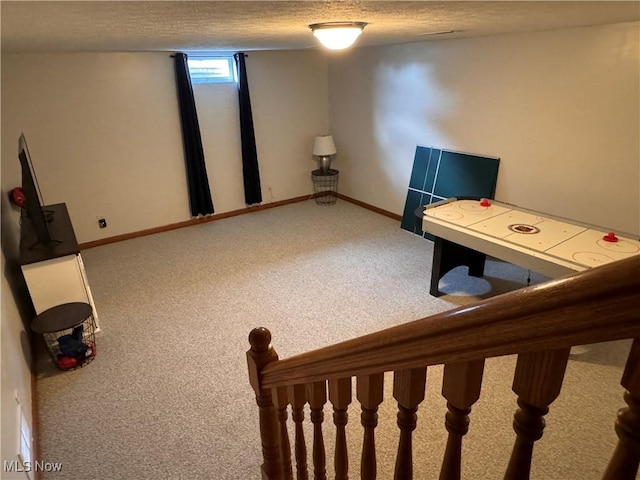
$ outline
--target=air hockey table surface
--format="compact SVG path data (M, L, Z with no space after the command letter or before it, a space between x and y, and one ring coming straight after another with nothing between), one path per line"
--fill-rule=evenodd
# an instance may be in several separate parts
M640 241L630 235L612 232L607 229L539 213L508 204L486 199L475 200L452 198L425 206L421 229L435 236L477 251L515 264L553 278L584 270L640 254Z

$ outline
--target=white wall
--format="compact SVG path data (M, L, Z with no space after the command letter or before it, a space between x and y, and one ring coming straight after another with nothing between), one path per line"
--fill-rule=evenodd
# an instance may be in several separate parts
M311 154L314 136L328 131L328 95L326 59L316 51L297 51L269 52L249 52L246 59L262 191L263 204L310 194L312 190L310 171L315 167ZM237 86L233 84L194 85L194 90L208 173L216 212L223 212L245 208L242 172Z
M20 181L16 142L21 131L25 133L44 201L48 204L63 202L67 203L77 238L81 242L143 229L183 220L188 209L184 169L180 161L182 152L172 59L166 54L69 54L47 55L2 55L2 102L3 106L2 157L3 175L14 176L18 187ZM97 219L100 215L107 218L109 227L103 231L98 228Z
M329 111L326 57L319 49L298 51L250 52L247 62L252 104L264 202L285 199L312 193L311 171L318 167L311 155L314 137L329 131Z
M398 214L402 213L416 144L501 157L496 198L525 207L635 234L640 233L639 51L639 23L626 23L606 26L410 44L376 48L355 49L348 55L334 58L329 62L330 120L339 153L335 166L341 169L341 192Z
M29 368L31 361L31 355L26 334L17 305L12 294L6 270L5 256L2 252L1 264L2 271L1 302L1 316L0 355L1 389L0 404L1 408L0 423L1 448L0 453L0 463L15 461L20 450L20 424L19 405L24 414L31 429L33 428L31 378ZM1 473L2 479L23 479L28 477L23 473L5 473ZM16 403L16 395L20 404Z
M16 456L19 451L20 417L16 395L31 431L33 430L31 376L30 367L32 363L32 355L27 328L32 311L25 283L21 275L18 259L19 230L17 225L19 216L18 210L9 203L8 190L2 183L0 204L1 212L0 219L2 254L0 263L1 273L0 302L0 371L1 375L0 386L0 462L17 460ZM27 474L14 472L0 474L3 479L25 479ZM3 170L2 182L5 178Z
M8 179L3 163L2 168L0 195L0 216L1 246L2 254L0 263L1 275L0 300L0 436L0 461L15 461L20 448L20 417L16 395L29 425L33 432L31 377L30 367L32 363L32 354L27 329L31 311L30 301L18 262L19 246L19 210L9 202L9 192L11 187L6 187L5 183ZM0 473L3 479L27 479L26 473ZM14 158L17 153L17 143L15 143ZM9 180L9 185L14 185L13 181Z
M2 171L15 186L21 184L16 144L20 131L25 133L45 203L67 203L78 241L85 242L183 221L190 218L174 72L173 60L168 53L102 53L98 54L2 54ZM282 200L312 192L308 173L313 167L309 153L314 135L326 131L328 124L328 96L325 59L316 52L252 52L247 60L264 202ZM210 184L216 214L244 207L236 86L219 84L198 86L194 88ZM100 230L96 221L100 216L107 219L108 227Z

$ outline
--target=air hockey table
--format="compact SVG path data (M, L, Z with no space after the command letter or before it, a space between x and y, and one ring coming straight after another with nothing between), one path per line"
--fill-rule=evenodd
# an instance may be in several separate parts
M640 241L631 235L613 232L606 229L572 221L488 199L462 199L452 198L425 206L422 218L422 230L435 236L430 292L434 296L440 296L438 285L441 278L450 270L461 265L468 266L470 276L483 276L485 260L487 255L512 263L552 278L556 278L640 254Z

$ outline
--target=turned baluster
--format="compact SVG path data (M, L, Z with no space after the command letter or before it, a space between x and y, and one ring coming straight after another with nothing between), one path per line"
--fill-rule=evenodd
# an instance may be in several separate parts
M411 480L413 476L412 451L412 433L417 425L417 417L416 413L419 405L424 399L426 383L426 367L394 372L393 396L398 402L397 424L400 429L400 437L396 459L394 480Z
M278 360L277 354L271 345L271 333L265 328L256 328L249 334L250 349L247 353L247 361L250 384L254 390L259 411L259 421L263 458L263 463L261 467L262 478L266 480L273 479L278 479L282 477L282 463L280 451L280 436L278 426L278 421L271 390L261 388L260 373L266 365Z
M324 419L323 407L326 402L326 381L319 381L307 385L307 391L310 408L310 415L314 430L312 455L314 470L314 480L326 480L326 460L322 429L322 423Z
M280 447L283 468L283 472L285 480L292 480L293 478L291 458L291 449L287 426L288 412L287 414L288 400L287 387L278 387L273 389L273 395L275 406L277 410L277 415L280 426Z
M445 418L445 426L449 433L439 480L461 480L461 464L462 438L468 432L469 420L469 414L474 403L478 400L481 388L485 359L472 361L445 365L443 381L442 394L447 400L448 411Z
M374 432L378 422L378 408L383 399L383 391L384 373L377 374L357 376L356 391L357 398L361 405L362 410L361 417L361 423L364 428L364 433L361 463L361 480L375 480L377 475L377 465L375 443L375 436Z
M303 383L298 385L290 386L288 390L289 398L289 402L292 406L292 416L295 426L295 436L294 440L295 446L296 474L297 480L308 480L307 463L307 453L303 428L304 414L304 406L306 403L306 387Z
M334 455L335 480L348 480L348 455L345 430L348 420L348 415L347 410L352 398L352 384L351 377L329 381L329 399L333 406L334 413L333 417L336 428L335 457Z
M561 349L522 354L518 356L512 389L518 396L517 402L520 408L515 412L513 426L517 436L505 476L505 480L528 480L530 476L531 464L534 442L541 438L545 427L544 415L548 413L550 404L556 399L560 392L570 352L570 347Z
M634 339L620 384L625 388L624 399L628 406L619 410L615 426L615 430L619 440L602 480L635 480L638 472L640 456L640 339Z

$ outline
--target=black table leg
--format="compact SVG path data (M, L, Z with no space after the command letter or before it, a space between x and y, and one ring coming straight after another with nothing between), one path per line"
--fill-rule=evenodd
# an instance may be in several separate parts
M438 289L439 280L447 273L454 268L461 266L467 266L469 271L469 276L480 277L484 276L484 270L486 255L482 253L469 248L435 236L434 245L434 250L431 279L430 294L436 297L441 295Z

